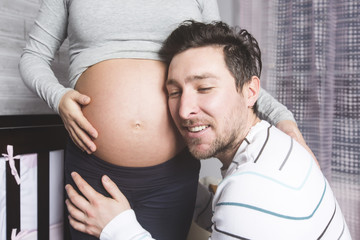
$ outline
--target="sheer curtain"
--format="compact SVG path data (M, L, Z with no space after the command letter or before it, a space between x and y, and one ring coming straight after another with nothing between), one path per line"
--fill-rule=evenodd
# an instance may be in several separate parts
M233 0L230 23L248 29L258 40L263 53L264 70L261 79L263 88L267 89L270 93L292 111L307 142L315 154L325 175L329 181L340 204L351 232L353 239L360 239L360 0Z

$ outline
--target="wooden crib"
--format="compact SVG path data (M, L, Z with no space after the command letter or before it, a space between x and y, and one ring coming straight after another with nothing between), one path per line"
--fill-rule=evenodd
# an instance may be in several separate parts
M0 116L0 153L7 153L7 145L14 145L14 156L33 153L37 153L38 157L37 183L38 211L38 240L49 240L49 151L64 149L67 135L66 131L59 116L55 115L28 115L24 116ZM12 228L20 229L20 187L16 182L14 178L11 174L9 164L6 164L6 207L7 211L6 218L6 239L10 240ZM64 229L64 238L69 239L68 231ZM17 170L19 167L19 161L15 161ZM8 212L11 208L11 214ZM66 221L66 216L63 221Z

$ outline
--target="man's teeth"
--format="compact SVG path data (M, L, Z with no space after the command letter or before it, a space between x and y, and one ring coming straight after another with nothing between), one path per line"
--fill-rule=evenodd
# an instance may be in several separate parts
M207 128L208 127L204 125L204 126L189 127L188 130L191 132L198 132L203 130Z

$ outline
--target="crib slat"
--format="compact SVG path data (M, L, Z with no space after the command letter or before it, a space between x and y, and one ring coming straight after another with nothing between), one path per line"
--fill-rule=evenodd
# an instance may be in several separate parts
M49 155L49 151L53 150L64 149L66 141L67 133L63 125L61 119L58 115L21 115L17 116L0 116L0 153L6 153L7 149L7 145L14 145L14 155L21 155L31 153L38 153L38 239L45 240L49 240ZM14 227L20 230L20 189L15 180L11 174L9 169L7 169L6 185L7 217L6 221L7 230L6 239L11 240L11 231ZM17 169L19 170L19 161L15 160ZM67 236L63 239L69 239Z
M12 229L16 228L18 233L20 230L20 186L18 185L17 184L15 179L11 173L11 168L10 170L9 164L6 164L6 187L7 191L6 196L6 220L7 224L6 231L6 238L7 240L11 240L11 235ZM15 159L15 164L16 168L20 173L20 164L19 160ZM7 190L10 189L9 191Z
M40 151L38 154L38 240L49 240L49 151Z

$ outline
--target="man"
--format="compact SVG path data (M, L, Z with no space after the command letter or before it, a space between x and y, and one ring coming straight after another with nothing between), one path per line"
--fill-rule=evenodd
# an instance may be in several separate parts
M205 228L211 226L212 232L211 239L351 239L348 229L340 209L327 182L310 153L293 139L265 121L261 121L256 115L256 103L260 87L261 55L257 42L246 30L237 31L220 22L211 24L206 24L189 21L180 26L169 36L162 49L163 56L170 63L166 86L169 96L168 102L171 114L191 153L197 158L202 159L216 157L222 162L223 181L219 184L214 196L204 188L199 187L198 205L203 207L197 209L195 218L199 224ZM74 172L73 177L80 190L88 200L78 195L70 185L66 187L70 201L66 202L71 215L70 222L75 229L89 233L104 239L151 239L150 234L140 226L126 199L112 181L107 176L102 177L104 186L113 198L107 198L97 193Z

